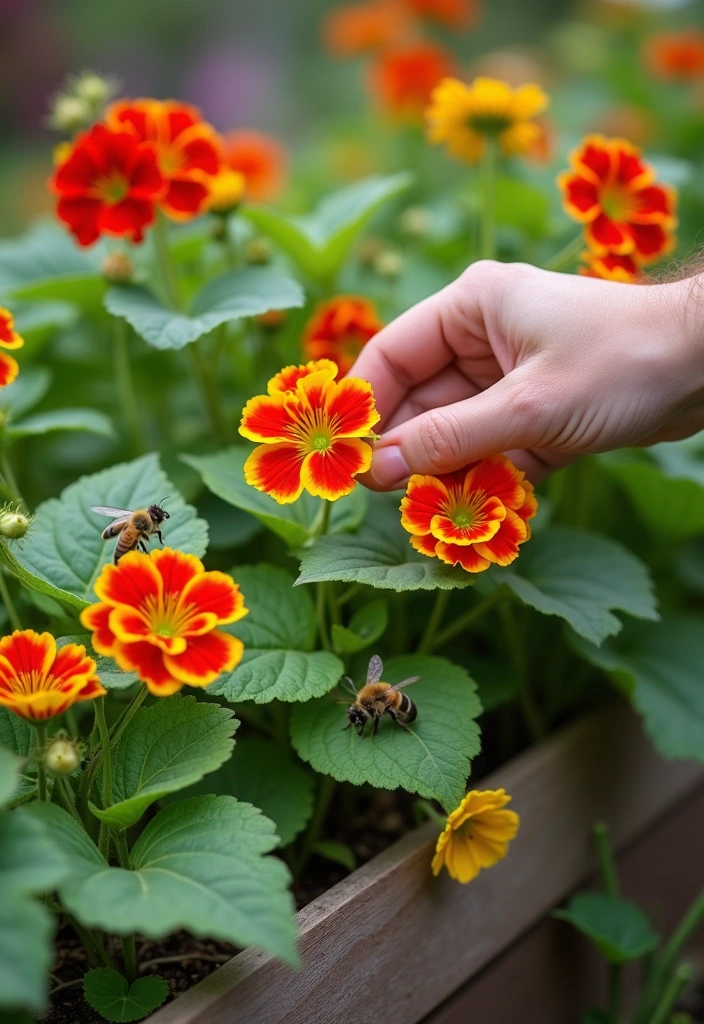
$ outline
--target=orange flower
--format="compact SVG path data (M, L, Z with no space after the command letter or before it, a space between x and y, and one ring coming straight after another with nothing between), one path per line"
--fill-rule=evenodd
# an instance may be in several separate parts
M272 137L256 131L243 130L228 134L223 140L225 165L231 170L244 176L246 196L250 201L268 201L281 191L285 182L286 159L286 151L282 144Z
M323 22L323 39L327 50L336 57L349 57L383 48L399 41L407 31L412 23L402 5L391 0L369 0L363 3L345 6L331 12Z
M18 630L0 640L0 704L28 720L42 720L61 714L77 702L97 698L106 693L96 673L96 662L86 655L85 647L70 643L58 650L54 637L48 633L39 634L29 629L22 631Z
M194 217L205 209L209 195L208 178L217 174L221 167L222 159L220 138L214 128L203 120L195 107L175 101L160 101L152 99L121 100L111 105L106 112L106 123L115 130L130 131L139 141L152 143L155 148L160 169L167 181L167 189L159 205L172 219L185 221Z
M99 653L113 658L123 670L136 672L153 695L167 696L179 691L185 683L195 687L206 687L223 672L232 670L241 660L244 646L240 640L215 626L234 623L248 613L240 589L229 575L216 571L206 571L198 558L167 547L147 554L132 550L117 565L105 565L94 586L99 602L85 609L80 616L82 624L93 633L93 647Z
M433 44L423 43L402 49L392 50L380 55L370 67L368 79L372 94L387 112L404 118L420 120L433 90L442 79L454 73L454 61L451 54L441 47Z
M430 19L450 28L463 29L475 24L479 15L479 0L405 0L406 5L418 17Z
M597 255L630 255L640 264L652 262L668 252L674 244L672 232L675 226L676 192L668 186L655 184L655 171L641 157L639 150L626 140L595 135L586 138L570 156L571 169L558 176L558 183L563 192L563 206L568 214L585 225L585 238L588 246Z
M379 421L370 384L354 377L336 381L337 367L326 359L303 367L288 367L269 382L268 395L254 397L245 406L239 431L245 437L260 444L247 459L244 468L246 483L269 494L281 505L295 501L303 491L333 501L351 492L355 486L357 474L366 472L371 465L372 449L367 439L375 438L372 428Z
M704 76L704 32L696 28L689 28L681 31L653 36L646 44L644 56L649 70L655 75L665 79L675 79L690 81Z
M579 273L584 276L625 283L634 283L641 278L641 270L630 255L618 255L611 253L604 256L598 256L593 253L586 252L581 255L586 266L580 268Z
M14 319L9 310L0 306L0 348L13 350L20 348L24 345L24 340L14 329ZM4 387L13 382L19 373L19 366L16 360L4 352L0 352L0 387Z
M530 537L530 527L527 521L536 514L537 504L532 485L504 455L496 455L484 459L464 469L438 477L418 475L411 476L401 506L403 527L411 534L411 545L422 554L434 556L451 565L459 564L469 572L480 572L494 563L504 566L510 564L519 554L518 546Z
M166 183L159 169L153 146L141 143L130 132L109 129L102 125L96 125L88 131L79 135L65 157L58 165L49 183L49 189L59 196L56 212L59 219L65 223L80 245L89 246L104 234L130 238L134 242L142 241L144 229L154 221L154 205L163 197Z
M384 326L371 302L364 297L352 296L337 296L318 305L304 328L303 347L305 355L311 359L328 359L336 364L341 375L346 374L352 366L364 345Z

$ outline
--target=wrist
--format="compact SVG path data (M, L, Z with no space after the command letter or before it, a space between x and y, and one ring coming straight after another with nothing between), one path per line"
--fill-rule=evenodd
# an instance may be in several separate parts
M657 348L655 366L661 388L670 393L675 421L684 418L693 425L690 434L704 427L704 273L663 285L646 286L643 290L648 299L649 326L648 333Z

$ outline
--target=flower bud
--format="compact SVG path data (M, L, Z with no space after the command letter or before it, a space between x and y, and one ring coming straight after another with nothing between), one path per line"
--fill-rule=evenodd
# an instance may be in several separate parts
M76 96L60 94L55 97L52 106L49 119L51 127L66 134L71 135L88 125L91 121L92 113L89 105L83 100Z
M417 238L425 238L429 234L432 223L432 219L430 211L423 207L419 206L410 206L405 209L401 215L400 222L400 226L403 233L410 237Z
M5 509L0 514L0 536L10 539L20 539L25 536L32 522L32 518L19 510Z
M393 249L385 249L378 253L374 258L372 265L373 269L379 276L391 279L397 278L403 270L404 263L402 255Z
M114 83L108 79L93 72L87 71L81 73L75 81L74 88L76 97L96 108L101 108L114 93Z
M49 745L45 752L43 759L47 770L55 775L69 776L80 766L82 757L77 744L69 738L56 737Z
M207 204L208 209L215 213L226 214L232 211L243 199L246 189L246 178L239 172L226 168L207 181L210 193Z
M286 323L286 311L282 310L273 309L257 316L255 320L259 327L268 332L274 332L280 329Z
M133 278L135 269L133 261L128 254L123 251L117 250L108 254L103 261L101 268L101 272L104 278L111 284L120 284L130 282Z
M272 252L271 247L268 241L264 238L254 238L247 243L245 251L245 259L248 264L257 265L264 265L270 263Z

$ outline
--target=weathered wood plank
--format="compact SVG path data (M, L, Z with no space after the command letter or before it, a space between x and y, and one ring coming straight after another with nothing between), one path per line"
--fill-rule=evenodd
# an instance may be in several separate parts
M313 902L298 915L303 968L296 973L263 954L247 950L149 1019L150 1024L227 1024L236 1019L248 1024L367 1024L374 1019L389 1024L415 1024L487 964L582 881L593 867L589 828L598 817L609 821L616 845L622 847L704 779L704 767L686 762L663 762L650 745L632 711L619 704L573 724L482 781L482 788L506 788L522 818L522 827L507 859L464 888L445 877L432 879L429 868L437 829L431 824L413 832Z

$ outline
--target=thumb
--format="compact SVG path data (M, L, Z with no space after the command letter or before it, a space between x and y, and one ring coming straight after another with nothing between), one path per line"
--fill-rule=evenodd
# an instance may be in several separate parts
M538 399L533 389L515 379L515 371L480 394L457 403L427 411L394 428L383 436L375 448L368 483L382 490L399 488L414 473L435 475L457 470L476 460L506 450L527 448L537 445L544 434L544 403Z

